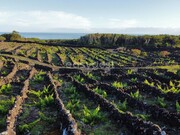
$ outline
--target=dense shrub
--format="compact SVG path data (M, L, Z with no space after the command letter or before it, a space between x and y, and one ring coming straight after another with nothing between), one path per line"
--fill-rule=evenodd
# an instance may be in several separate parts
M6 38L2 36L0 36L0 42L2 42L6 40Z
M141 50L137 49L131 49L132 53L135 55L139 56L141 54Z
M11 33L2 34L3 37L5 37L6 41L16 41L21 40L22 37L21 36L18 32L14 31Z
M170 53L171 52L166 51L162 51L158 54L163 57L167 57Z
M16 41L21 40L22 37L21 36L18 32L14 31L13 31L11 35L10 41Z
M80 39L80 44L87 45L99 46L108 47L121 47L119 46L128 47L149 47L176 47L180 44L180 40L179 36L169 35L145 35L139 36L133 35L115 34L87 34L89 35L82 36Z

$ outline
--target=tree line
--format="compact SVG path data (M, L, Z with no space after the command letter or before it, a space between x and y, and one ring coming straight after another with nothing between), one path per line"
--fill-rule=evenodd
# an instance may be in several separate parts
M180 36L170 35L133 35L115 34L100 34L96 33L98 34L89 34L84 36L80 38L80 44L87 45L97 46L106 47L180 47Z
M60 39L56 40L44 40L36 38L25 38L21 36L18 32L14 31L12 33L4 34L3 33L0 37L0 41L15 42L13 41L20 42L34 43L47 44L57 45L82 46L89 46L109 48L118 47L126 47L139 48L143 48L147 47L151 48L155 47L156 48L163 47L167 47L180 48L180 36L174 35L134 35L114 34L97 34L99 33L93 34L88 34L84 36L83 35L80 39L64 40Z

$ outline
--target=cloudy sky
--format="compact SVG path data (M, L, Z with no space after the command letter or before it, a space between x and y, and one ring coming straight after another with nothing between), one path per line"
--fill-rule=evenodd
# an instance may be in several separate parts
M10 0L6 1L1 1L0 8L0 32L10 32L16 30L22 32L82 32L91 33L96 32L117 33L140 34L159 34L163 33L172 34L180 34L180 0Z

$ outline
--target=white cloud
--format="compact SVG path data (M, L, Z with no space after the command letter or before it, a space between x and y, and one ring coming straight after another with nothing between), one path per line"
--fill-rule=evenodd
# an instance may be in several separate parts
M87 30L91 28L91 22L87 18L77 15L60 11L22 11L12 12L8 11L6 12L2 11L2 13L0 10L0 27L6 27L6 29L19 30L26 31L45 31L53 29L77 29L82 29Z
M126 28L137 27L138 25L138 21L134 19L125 20L121 19L112 19L114 18L110 19L109 20L107 23L107 27L110 28Z
M143 20L142 19L138 20L135 18L130 19L110 18L99 17L99 19L95 17L90 20L88 18L78 15L61 11L14 11L16 12L10 11L0 11L0 31L3 32L15 30L22 32L26 31L29 32L102 32L100 31L107 32L123 32L124 28L124 32L128 32L131 33L135 32L143 33L148 32L143 29L142 32L141 32L141 28L146 28L150 31L148 28L153 28L152 32L157 30L160 33L169 32L175 33L179 33L180 23L179 24L180 20L179 18L174 19L170 19L166 22L165 19L158 20L158 22L155 18L154 20L149 19Z

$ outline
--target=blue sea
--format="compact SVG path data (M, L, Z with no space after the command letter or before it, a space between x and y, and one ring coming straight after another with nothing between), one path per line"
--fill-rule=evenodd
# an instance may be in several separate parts
M47 39L77 39L81 37L82 36L86 35L88 33L36 33L20 32L20 35L23 37L28 38L32 38ZM7 32L5 32L0 32L0 34L3 34Z

